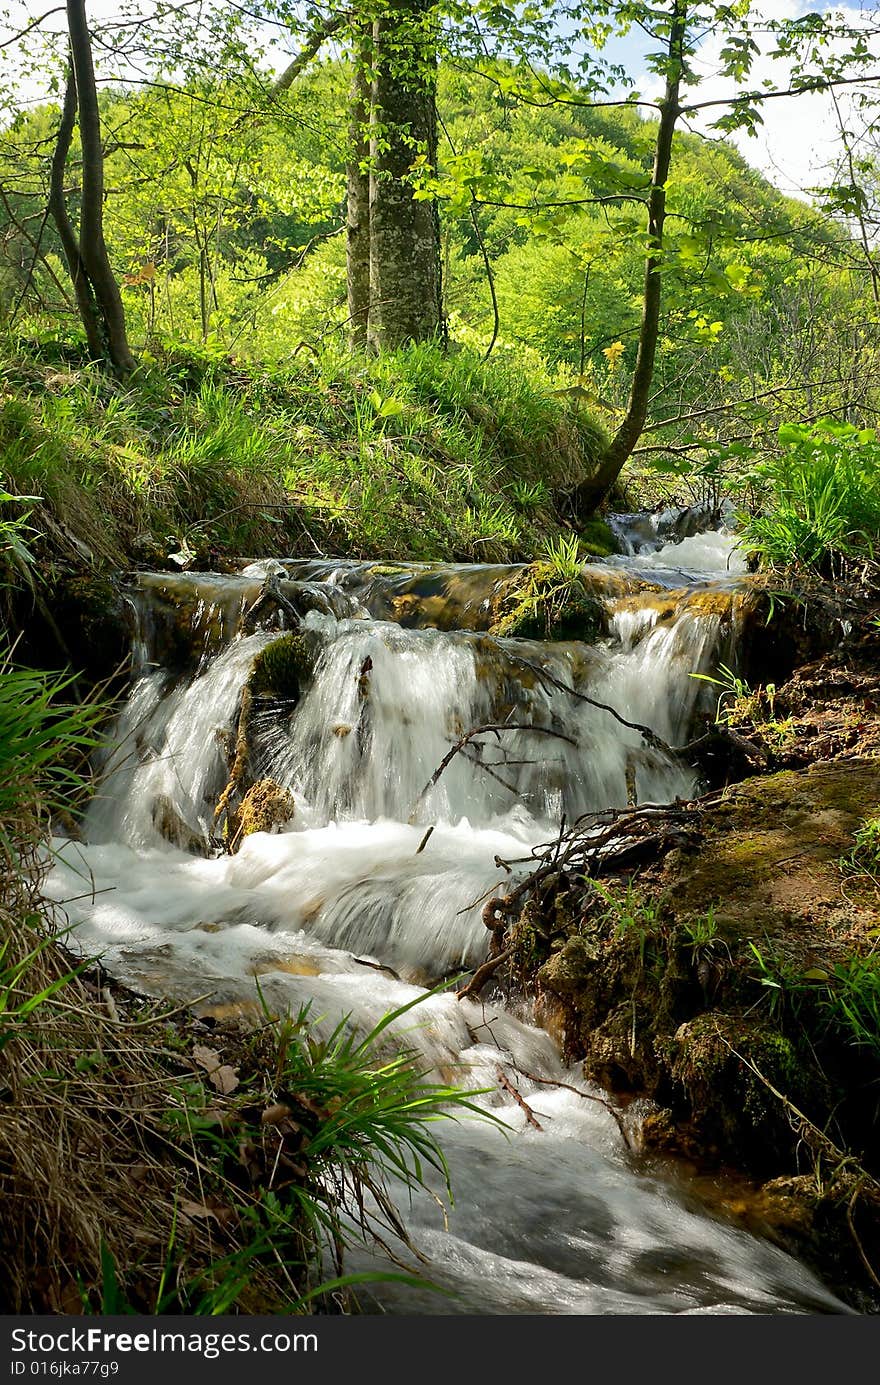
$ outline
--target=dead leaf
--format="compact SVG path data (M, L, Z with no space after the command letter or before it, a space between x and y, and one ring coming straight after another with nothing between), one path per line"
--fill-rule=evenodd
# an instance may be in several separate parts
M218 1092L224 1095L228 1095L235 1091L239 1084L239 1079L237 1075L237 1070L229 1065L222 1065L208 1074L209 1080Z
M193 1046L192 1054L193 1060L210 1073L221 1065L222 1061L220 1054L213 1050L201 1045L197 1044Z
M224 1225L235 1221L236 1215L233 1209L227 1206L219 1205L213 1206L203 1203L186 1200L180 1204L180 1210L183 1215L192 1220L215 1219L219 1224Z
M264 1110L261 1115L261 1124L266 1125L277 1125L293 1114L290 1107L281 1103L275 1103Z
M235 1091L239 1084L239 1080L236 1069L227 1064L223 1064L219 1053L202 1045L193 1045L192 1056L194 1061L206 1070L210 1082L221 1094L228 1095Z

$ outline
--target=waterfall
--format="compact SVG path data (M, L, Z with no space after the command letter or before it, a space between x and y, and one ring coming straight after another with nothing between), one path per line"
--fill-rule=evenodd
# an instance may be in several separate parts
M487 633L495 606L521 569L313 562L250 565L240 576L144 574L130 591L140 669L105 759L103 781L80 841L56 840L46 888L78 947L134 986L215 1015L254 1011L258 991L274 1011L309 1004L316 1028L331 1028L342 1014L365 1029L438 982L479 964L488 946L481 905L501 885L526 873L532 848L553 838L563 816L694 794L697 776L681 759L649 745L637 727L645 725L671 747L688 739L704 684L692 677L728 657L740 600L730 536L693 534L584 569L584 580L605 607L607 634L592 645L494 638ZM399 1035L442 1080L483 1088L512 1132L450 1126L447 1143L458 1209L446 1227L430 1197L416 1198L403 1215L429 1262L429 1276L459 1296L441 1301L417 1290L376 1290L385 1311L589 1313L840 1310L819 1283L789 1256L700 1209L682 1181L639 1173L596 1093L528 1015L438 990L407 1016ZM234 855L219 849L216 819L255 658L276 641L286 622L274 613L252 629L248 618L268 570L283 590L309 596L304 628L319 654L298 696L254 698L249 750L253 775L271 779L292 797L291 818L247 837ZM499 1070L514 1079L545 1128L533 1131L499 1085ZM438 767L472 727L500 728L462 747L432 784Z

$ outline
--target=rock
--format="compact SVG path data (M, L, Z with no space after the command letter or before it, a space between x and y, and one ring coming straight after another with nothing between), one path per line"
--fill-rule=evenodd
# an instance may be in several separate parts
M246 792L236 816L237 829L230 848L236 851L244 838L258 832L277 832L287 824L295 814L295 802L292 796L274 781L268 778L259 781Z
M288 702L298 701L304 688L311 679L323 642L320 634L311 630L304 630L300 632L284 634L267 645L255 656L248 685L253 696L269 697Z
M493 635L529 639L563 641L572 640L593 644L606 630L606 613L602 602L589 592L580 578L562 579L551 565L537 562L526 568L506 596L500 614L490 629Z
M170 799L165 795L160 795L154 800L151 811L152 822L158 833L169 843L193 855L208 856L210 846L201 830L193 828L178 813Z
M542 988L556 995L574 994L590 975L601 958L602 950L596 939L576 935L566 940L562 948L551 956L537 974L537 981Z

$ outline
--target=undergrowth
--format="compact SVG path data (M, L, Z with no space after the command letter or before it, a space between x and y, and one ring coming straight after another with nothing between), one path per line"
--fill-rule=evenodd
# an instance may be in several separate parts
M757 463L749 477L761 500L761 510L746 519L742 531L742 543L767 566L781 570L809 569L830 577L845 571L846 564L873 559L880 541L880 446L874 429L861 429L828 418L811 425L785 424L779 431L779 450Z
M4 485L14 492L42 497L34 513L50 547L75 557L84 548L106 565L129 561L203 563L218 555L334 553L402 558L502 560L535 555L558 526L552 512L552 494L569 488L589 470L605 441L602 425L555 394L551 377L501 359L487 363L466 350L445 354L433 345L417 345L374 361L334 351L299 356L282 370L170 345L141 355L138 367L125 386L106 377L69 341L7 341L0 362L0 447Z

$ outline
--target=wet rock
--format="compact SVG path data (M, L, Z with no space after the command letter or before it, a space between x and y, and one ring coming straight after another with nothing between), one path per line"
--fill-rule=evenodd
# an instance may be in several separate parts
M772 1238L785 1249L816 1267L827 1282L862 1313L878 1313L878 1287L871 1275L866 1276L866 1264L875 1267L880 1259L880 1187L861 1171L842 1162L826 1177L817 1177L815 1172L779 1177L762 1184L749 1208L752 1228Z
M295 633L285 634L264 647L255 657L248 685L253 696L272 698L287 702L296 702L311 679L323 644L321 636L311 629Z
M256 832L276 832L288 824L295 814L295 802L292 795L271 779L263 779L252 785L245 795L237 813L237 828L231 850L237 850L244 838Z
M154 800L151 811L152 822L155 828L165 841L193 855L205 856L209 855L209 844L200 829L193 828L183 819L167 796L161 795Z
M83 671L89 680L96 682L108 679L124 664L128 657L130 633L130 611L126 606L118 586L108 578L90 574L76 574L60 582L52 593L50 606L53 618L75 662L75 668ZM57 653L52 657L57 664Z
M576 935L566 940L560 951L555 952L541 968L537 975L537 981L542 988L558 996L575 994L588 978L602 957L602 949L597 939Z

